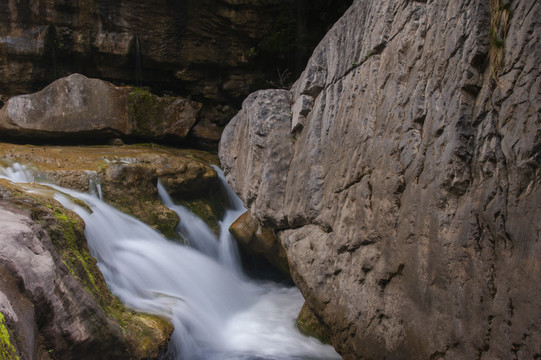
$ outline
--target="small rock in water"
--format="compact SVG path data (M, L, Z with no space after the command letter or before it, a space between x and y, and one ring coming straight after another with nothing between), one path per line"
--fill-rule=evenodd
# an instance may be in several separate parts
M108 143L109 145L118 146L125 145L124 141L120 138L111 138Z

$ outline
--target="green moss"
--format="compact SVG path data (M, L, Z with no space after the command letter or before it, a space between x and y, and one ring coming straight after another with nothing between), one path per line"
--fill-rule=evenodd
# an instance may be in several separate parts
M330 340L328 335L326 331L323 326L312 312L305 303L302 308L297 319L296 325L300 332L304 335L314 337L318 339L323 343L330 344Z
M15 347L11 343L9 331L6 324L4 316L0 311L0 360L10 360L19 359Z
M119 210L146 223L165 237L172 240L181 240L180 236L175 230L178 224L179 220L178 216L172 211L166 208L160 201L157 196L154 197L149 194L139 193L138 197L129 195L128 188L124 195L117 193L112 197L106 196L105 200Z
M210 193L203 197L192 199L177 199L179 203L187 208L200 218L211 228L214 233L218 234L219 230L219 226L218 221L223 218L225 210L225 199L216 191L211 191Z
M106 314L110 317L114 318L121 327L123 335L127 338L129 343L132 344L132 352L138 355L134 358L158 358L158 354L150 354L161 346L155 346L161 341L163 346L168 342L168 338L173 331L173 327L169 320L159 316L149 314L139 313L125 307L116 296L112 296L110 302L104 309Z
M105 290L105 283L98 284L95 273L97 272L96 261L91 255L87 247L84 235L84 224L80 218L75 214L61 207L53 207L53 213L57 221L53 224L49 224L49 231L55 247L63 259L71 274L78 279L89 293L93 294L95 299L98 299L97 295Z
M160 135L159 129L163 126L164 109L175 101L174 97L168 98L159 97L141 88L133 88L128 94L128 115L130 119L135 125L133 135L141 137L152 137Z
M71 211L64 208L55 200L46 194L26 193L21 192L19 187L10 183L2 182L1 187L4 193L8 194L8 199L12 204L29 211L33 220L41 225L49 236L58 254L72 276L78 280L102 309L107 316L120 326L124 339L131 350L132 358L158 358L157 350L165 348L173 328L169 321L159 316L137 313L124 307L118 298L111 294L99 269L95 258L90 254L84 233L84 223L78 215ZM2 342L0 346L0 360L9 359L19 359L6 352L11 348L4 346L4 338L10 339L2 334ZM43 186L33 185L32 188L44 190ZM0 332L4 331L2 327L0 323Z

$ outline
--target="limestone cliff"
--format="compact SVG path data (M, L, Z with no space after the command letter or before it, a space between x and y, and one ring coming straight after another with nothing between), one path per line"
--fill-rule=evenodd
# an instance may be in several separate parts
M541 356L541 241L541 184L540 180L541 148L541 41L541 2L524 0L508 2L472 0L444 1L403 1L357 0L320 43L292 90L264 90L250 95L225 130L220 145L220 157L229 181L256 220L277 230L288 255L293 278L303 293L309 307L330 332L332 342L345 359L416 358L423 359L509 358L528 359Z

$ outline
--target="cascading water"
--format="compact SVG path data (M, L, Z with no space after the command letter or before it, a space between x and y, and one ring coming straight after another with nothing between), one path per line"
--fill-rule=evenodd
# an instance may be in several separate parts
M145 224L109 206L96 197L51 185L57 192L55 198L66 207L73 210L82 217L86 225L85 231L90 249L95 257L110 289L128 306L140 311L159 314L170 318L175 327L168 354L174 359L201 360L341 359L332 347L322 344L313 338L304 337L295 328L295 319L304 300L298 289L267 282L257 283L249 280L239 272L241 266L229 263L220 246L216 244L201 252L193 248L169 241ZM204 226L199 226L196 220L187 216L188 212L181 215L181 222L187 232L182 234L197 244L200 239L209 236L205 241L210 243L209 229ZM17 182L30 182L33 178L25 168L20 167L0 170L0 176ZM231 218L243 210L236 196L228 195L232 204L222 221L222 230L227 230L230 221L227 213L231 212ZM92 213L72 201L65 194L81 200L90 206ZM160 191L166 205L176 208L161 186ZM213 242L224 241L222 235L219 241L214 237ZM194 231L192 221L196 223Z
M185 207L174 203L167 192L159 182L158 185L158 192L161 200L167 207L176 212L181 220L178 229L179 232L187 244L199 250L222 264L238 274L242 273L238 251L235 241L228 230L231 225L239 216L243 214L246 210L240 198L228 187L222 170L216 166L212 166L217 171L220 182L220 189L226 196L225 210L223 219L219 221L220 231L219 240L209 227L198 217Z
M139 38L136 34L135 39L135 44L136 50L135 48L136 55L135 53L136 69L136 86L140 87L142 79L141 78L142 71L141 70L141 52L140 47Z
M232 234L229 232L229 228L246 210L242 201L228 186L223 172L218 166L212 166L217 171L220 181L220 186L221 190L226 196L227 202L225 212L223 219L219 222L220 226L220 237L219 241L220 245L220 261L227 266L241 273L241 264L237 246Z

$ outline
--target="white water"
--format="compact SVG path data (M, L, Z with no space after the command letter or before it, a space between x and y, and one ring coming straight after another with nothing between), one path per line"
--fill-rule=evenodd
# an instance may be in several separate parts
M161 200L166 206L177 213L181 221L177 230L185 241L186 244L198 250L227 267L232 271L238 274L242 274L240 259L236 242L228 229L235 220L246 211L241 199L228 187L222 170L216 166L212 166L218 173L220 184L220 190L224 192L226 196L226 202L223 220L219 221L220 234L218 239L205 222L194 214L184 206L175 204L163 186L158 181L158 192Z
M0 166L0 178L7 179L13 182L18 183L28 183L33 182L33 175L31 170L22 165L18 163L14 163L12 166L5 168Z
M197 249L200 238L205 238L202 253L193 248L168 241L148 226L106 204L94 196L52 186L59 191L55 197L62 204L78 213L85 220L88 243L111 290L128 306L141 311L159 314L169 317L175 326L169 351L174 360L211 360L340 359L332 347L321 344L317 340L303 336L295 329L295 319L304 300L298 289L285 287L272 283L258 283L248 280L239 272L238 255L226 260L230 245L223 247L210 242L223 242L224 237L211 239L207 228L183 213L181 220L191 242ZM0 176L16 181L27 182L32 180L31 174L23 167L0 170ZM243 211L236 198L231 197L231 206L222 222L222 228L226 230L235 214ZM63 192L87 203L92 209L92 213L74 203ZM168 196L164 200L167 206L175 207Z

